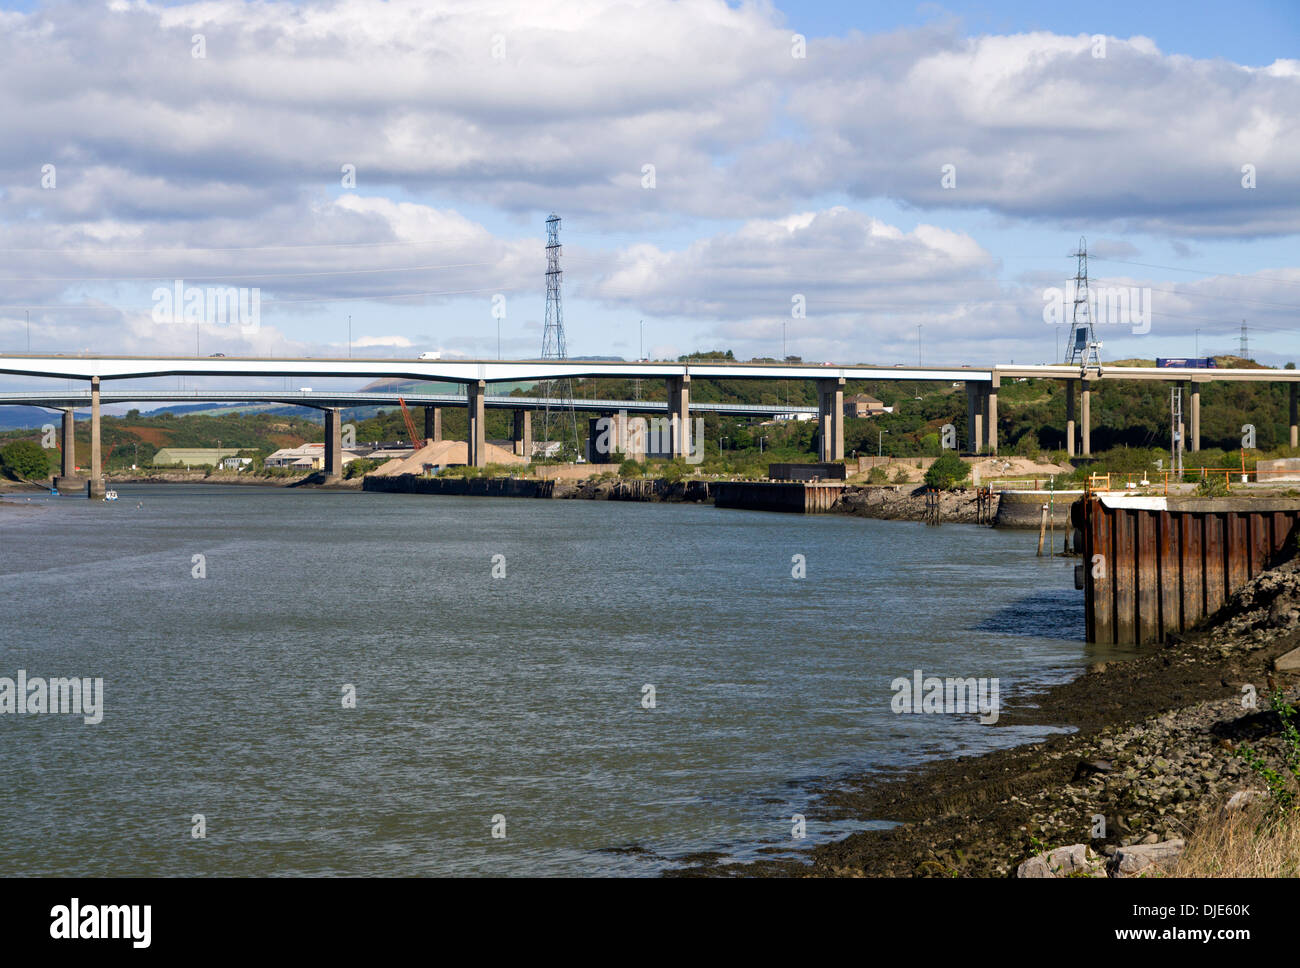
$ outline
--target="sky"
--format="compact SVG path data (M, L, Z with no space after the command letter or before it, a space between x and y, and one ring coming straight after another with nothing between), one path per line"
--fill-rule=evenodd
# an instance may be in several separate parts
M713 0L249 3L245 1L0 4L0 331L0 351L312 356L540 357L546 308L546 217L561 216L563 318L569 356L662 357L727 348L743 359L791 354L816 362L1037 363L1061 359L1072 313L1073 254L1084 243L1103 359L1236 353L1244 321L1251 355L1268 364L1300 358L1300 3L1020 2L730 4ZM196 320L168 302L178 285L208 301L212 290L237 289L250 312L242 321L208 304Z

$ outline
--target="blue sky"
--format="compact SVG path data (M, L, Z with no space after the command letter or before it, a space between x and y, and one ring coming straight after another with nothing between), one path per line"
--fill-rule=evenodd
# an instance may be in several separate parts
M1243 317L1262 362L1300 359L1300 60L1300 4L1005 3L740 5L715 2L445 4L351 0L305 5L220 1L158 5L7 4L0 56L0 121L12 135L0 149L0 243L10 261L0 305L0 351L34 351L193 352L195 329L157 321L153 292L181 278L192 284L258 287L263 302L255 335L207 321L198 328L202 353L345 354L350 314L355 355L413 355L425 349L489 358L498 352L492 297L504 296L503 356L538 356L544 307L544 218L552 210L564 217L565 317L571 355L637 356L642 320L650 356L728 347L743 357L781 352L842 362L914 360L918 324L926 362L1049 361L1057 352L1057 331L1040 317L1051 291L1075 271L1068 253L1086 235L1094 284L1149 292L1150 327L1112 323L1102 333L1108 358L1233 351ZM792 52L792 33L808 37L804 57ZM340 179L343 164L356 165L355 186Z
M1223 57L1242 64L1265 65L1276 59L1295 56L1300 27L1300 6L1288 0L1228 4L1142 0L1093 0L1087 3L1069 3L1058 0L1005 0L1001 2L887 3L820 3L815 1L782 7L791 26L809 35L836 35L852 29L873 33L911 27L948 18L957 18L970 33L1016 33L1042 30L1066 35L1104 33L1122 37L1139 34L1155 39L1164 51L1199 58Z

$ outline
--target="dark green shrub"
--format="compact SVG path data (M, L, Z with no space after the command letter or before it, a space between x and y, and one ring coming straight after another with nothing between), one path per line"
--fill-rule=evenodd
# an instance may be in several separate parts
M957 455L949 451L937 458L925 474L924 481L927 486L941 490L950 490L962 483L966 480L969 474L969 468Z

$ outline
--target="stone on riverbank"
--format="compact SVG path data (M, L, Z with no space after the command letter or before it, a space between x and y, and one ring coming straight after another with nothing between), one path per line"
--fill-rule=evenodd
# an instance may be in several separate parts
M1097 855L1085 844L1074 844L1037 855L1019 865L1016 874L1017 878L1058 878L1083 876L1092 877L1106 877L1105 858Z
M1274 670L1281 672L1300 672L1300 647L1280 656L1274 660Z
M1158 843L1133 845L1118 848L1111 863L1111 876L1118 878L1145 876L1158 873L1169 873L1175 865L1184 848L1184 841L1179 838Z

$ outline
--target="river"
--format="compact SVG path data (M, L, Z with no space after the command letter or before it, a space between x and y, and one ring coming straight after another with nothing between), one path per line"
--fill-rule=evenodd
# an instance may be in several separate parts
M890 682L921 668L927 675L999 677L1004 707L1036 688L1068 679L1096 658L1084 644L1081 599L1070 578L1074 560L1034 557L1035 535L982 528L717 510L709 506L446 497L188 485L120 485L117 503L11 496L0 513L0 675L103 677L103 722L72 715L0 714L0 872L9 875L653 875L698 850L749 860L758 849L798 851L865 826L862 821L809 818L806 839L792 838L792 815L811 811L809 781L1025 742L1044 730L980 725L973 715L895 715Z

